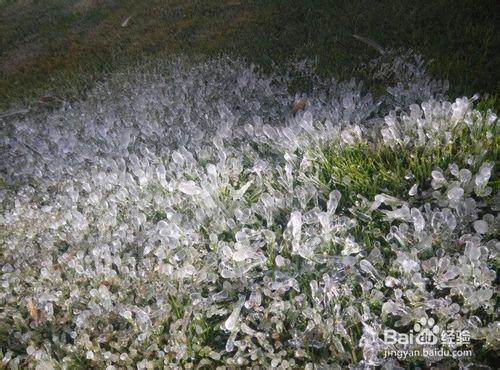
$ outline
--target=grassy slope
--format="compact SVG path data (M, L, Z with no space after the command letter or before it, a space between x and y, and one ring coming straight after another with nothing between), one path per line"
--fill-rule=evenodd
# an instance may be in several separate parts
M351 77L359 60L375 56L375 52L349 35L354 33L371 38L386 47L412 47L435 61L432 71L435 77L450 79L455 94L490 93L497 96L500 90L498 18L500 3L494 0L441 0L421 2L406 0L288 0L242 1L232 0L154 0L146 1L124 0L0 0L0 109L5 109L13 102L24 100L25 104L41 97L81 91L105 73L145 57L182 52L208 54L221 51L232 52L260 65L269 65L271 59L280 62L293 56L302 57L317 56L323 73L340 77ZM132 16L127 27L120 26L128 16Z

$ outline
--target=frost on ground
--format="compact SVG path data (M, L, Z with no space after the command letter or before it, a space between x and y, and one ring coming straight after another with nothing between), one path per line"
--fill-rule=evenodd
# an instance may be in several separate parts
M468 98L446 101L444 84L430 80L420 59L408 56L390 61L379 60L367 67L379 81L386 81L387 93L376 100L354 81L339 83L320 79L306 62L266 76L241 62L224 57L189 64L182 60L164 61L120 73L91 91L84 101L64 105L58 110L6 122L1 141L1 221L0 361L9 368L154 368L182 366L340 367L407 366L413 363L469 366L488 363L487 354L498 349L500 334L495 293L498 262L498 184L494 178L494 164L480 151L465 157L465 162L431 169L424 182L411 184L402 195L379 193L371 197L353 193L349 203L333 182L324 183L319 175L326 147L334 143L340 148L376 141L396 150L446 146L461 127L484 132L484 148L495 141L497 118L492 112L477 112ZM384 359L384 350L405 347L385 344L382 333L389 327L406 334L420 318L433 318L439 326L470 331L472 358ZM297 74L312 79L315 87L305 98L307 106L293 115L289 104L299 97L288 94L288 87Z

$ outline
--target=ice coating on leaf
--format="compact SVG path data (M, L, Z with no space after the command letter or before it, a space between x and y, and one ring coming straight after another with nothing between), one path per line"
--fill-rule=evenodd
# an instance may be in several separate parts
M290 217L290 222L292 230L292 235L294 242L299 242L300 240L301 235L302 219L302 215L300 211L293 211Z
M447 195L450 200L453 201L457 201L463 196L464 192L463 188L459 187L454 187L449 190Z
M341 197L341 193L337 190L333 190L329 195L329 197L327 205L327 211L330 213L335 213L336 210L340 199Z
M458 98L452 105L452 113L453 111L451 118L452 122L456 122L463 118L463 117L465 113L468 109L470 104L467 98Z
M200 193L201 191L201 189L196 185L194 181L187 181L185 182L181 182L178 187L181 192L188 195L196 195Z
M414 225L416 231L419 232L423 230L425 226L425 220L421 213L418 209L414 208L411 209L411 214Z
M459 173L459 177L461 182L465 183L470 181L472 177L472 174L470 170L466 169L461 169Z
M469 249L468 253L468 257L469 257L471 261L476 261L480 258L481 254L481 253L480 249L476 246L471 246Z
M475 180L475 184L479 187L484 187L487 183L491 175L492 165L488 163L484 163L479 170L479 171L476 175Z
M413 196L417 194L418 188L418 184L414 184L410 189L408 193L411 196Z
M452 211L448 208L446 208L441 212L443 217L444 221L450 230L454 230L457 225L457 223L456 218Z
M377 280L379 278L378 275L378 274L373 266L370 262L366 260L362 260L361 262L360 260L360 266L361 270L369 274L372 278Z
M431 184L434 189L438 189L440 188L447 183L447 182L442 172L438 170L435 170L431 172L432 180Z
M473 225L476 232L480 234L486 234L488 231L488 227L489 229L488 223L483 220L476 220Z
M381 204L385 204L391 206L397 206L402 204L401 200L395 197L385 194L378 194L374 196L374 201L372 205L372 209L377 209Z
M359 253L360 252L362 248L359 244L355 242L354 238L352 236L348 236L345 240L344 249L343 247L342 253L343 255L347 255Z
M243 297L239 299L239 300L236 304L236 305L231 314L226 320L224 323L224 326L226 330L232 331L235 329L240 313L241 310L245 302L245 301L244 297Z

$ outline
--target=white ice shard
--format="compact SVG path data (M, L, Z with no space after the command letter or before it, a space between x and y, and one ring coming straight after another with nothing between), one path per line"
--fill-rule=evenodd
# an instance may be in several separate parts
M224 328L229 331L233 331L235 328L239 318L240 312L245 302L245 297L240 297L230 316L228 317L224 323Z
M195 182L190 180L191 181L187 181L179 183L178 188L182 193L189 195L195 195L200 194L201 190L201 188L196 185Z

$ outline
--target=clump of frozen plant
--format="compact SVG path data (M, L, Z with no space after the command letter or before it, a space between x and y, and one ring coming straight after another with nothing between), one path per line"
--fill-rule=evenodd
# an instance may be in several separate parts
M441 81L433 80L426 71L429 65L421 56L410 50L391 49L384 52L384 54L366 64L361 65L362 74L368 76L368 86L382 94L384 98L383 101L388 110L406 110L411 104L420 103L432 99L445 100L447 91L449 87L448 81Z
M496 267L498 263L498 186L491 151L496 149L496 114L474 111L472 101L464 97L448 103L432 86L433 82L416 66L391 67L400 81L383 103L364 92L357 82L320 81L308 96L306 106L293 115L289 106L297 97L287 91L292 78L280 72L265 75L237 60L222 57L188 64L184 59L162 61L123 72L95 87L83 101L65 104L58 110L6 122L0 145L1 193L0 360L8 368L136 368L244 366L275 367L403 367L411 364L476 366L488 364L488 354L498 348L499 329L496 300ZM358 144L381 145L401 152L424 153L432 148L451 148L450 160L416 174L401 174L405 181L395 194L385 185L370 195L363 193L349 174L318 175L332 143L346 150ZM411 348L419 345L386 344L383 330L392 329L407 334L419 321L432 318L442 328L470 331L472 357L396 359L384 356L384 350ZM465 129L477 132L482 141L477 148L464 154L452 145ZM415 71L400 76L401 68ZM422 95L421 84L429 84Z

